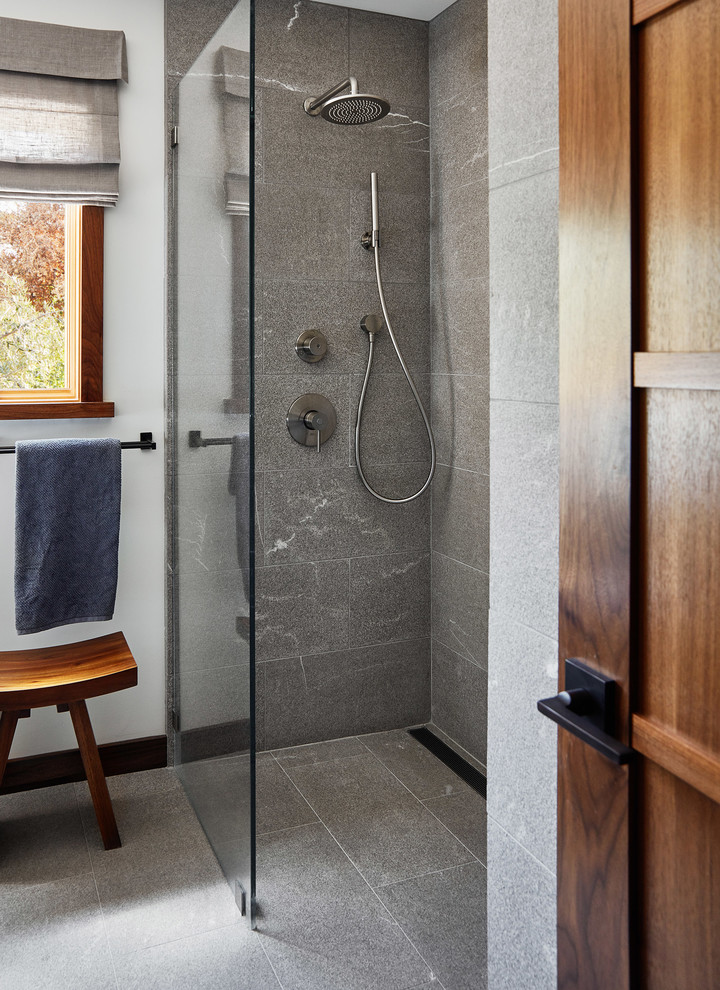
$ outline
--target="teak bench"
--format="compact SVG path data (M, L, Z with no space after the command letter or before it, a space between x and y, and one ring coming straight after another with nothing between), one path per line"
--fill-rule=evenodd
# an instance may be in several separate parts
M0 785L4 775L18 719L30 716L33 708L56 705L59 712L70 711L98 823L105 849L118 848L121 844L104 773L86 706L87 699L135 686L137 682L137 665L123 634L119 632L90 640L65 645L28 650L0 652Z

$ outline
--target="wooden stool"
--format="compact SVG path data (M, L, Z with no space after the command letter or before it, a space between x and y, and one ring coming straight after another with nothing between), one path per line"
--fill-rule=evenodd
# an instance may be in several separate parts
M0 785L4 775L17 723L20 717L30 717L32 708L56 705L59 712L70 711L97 819L105 849L118 848L121 844L104 773L86 706L86 700L137 685L137 665L122 632L90 640L66 645L28 650L0 652Z

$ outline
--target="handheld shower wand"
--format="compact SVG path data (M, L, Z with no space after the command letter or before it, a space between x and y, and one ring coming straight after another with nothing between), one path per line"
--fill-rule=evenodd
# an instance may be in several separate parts
M361 242L366 249L374 251L375 268L380 302L385 323L399 361L424 422L430 446L431 462L429 473L421 488L412 495L402 498L392 498L381 495L370 485L365 476L361 465L360 450L360 435L364 405L374 355L375 337L381 326L379 318L366 316L361 323L362 328L368 333L369 343L368 363L359 401L355 432L355 458L359 475L366 489L376 498L386 503L399 504L412 501L424 493L431 483L435 471L436 459L435 443L429 419L402 355L391 325L384 294L380 269L379 254L380 241L378 195L378 176L374 171L371 175L372 231L363 235Z

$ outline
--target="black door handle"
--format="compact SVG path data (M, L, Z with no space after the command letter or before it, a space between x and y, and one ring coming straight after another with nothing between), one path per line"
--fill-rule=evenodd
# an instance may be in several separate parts
M541 713L591 746L614 763L621 765L629 763L635 751L619 741L611 734L613 730L615 681L605 677L576 659L565 659L565 678L566 690L553 697L539 700L536 705Z

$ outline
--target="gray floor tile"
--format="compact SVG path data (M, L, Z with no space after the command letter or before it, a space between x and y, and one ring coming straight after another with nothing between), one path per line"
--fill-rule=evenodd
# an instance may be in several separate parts
M284 768L312 765L350 756L364 754L365 748L361 741L355 736L345 738L272 751L274 757Z
M167 862L134 876L121 872L97 878L98 891L106 923L111 951L116 959L140 949L243 922L228 885L207 843L204 852L192 860L183 863Z
M131 774L108 778L108 786L122 843L120 849L104 850L88 788L85 782L76 785L79 805L92 861L92 867L97 877L112 876L129 878L149 870L181 864L202 854L207 845L202 830L178 779L172 771L162 770L143 774Z
M418 954L323 826L319 824L259 837L258 843L258 874L261 879L260 906L263 913L258 924L264 947L285 990L398 990L421 985L432 976Z
M0 985L14 990L106 990L115 990L116 984L96 888L91 874L34 886L22 884L3 883L0 887Z
M486 916L486 870L480 863L474 863L453 869L446 870L378 889L378 894L427 962L448 990L483 990L487 985Z
M283 769L277 762L268 760L259 764L257 768L257 833L261 833L317 822L317 816L307 803Z
M91 872L90 858L73 785L68 784L7 795L0 797L0 882L7 883L39 884Z
M487 815L485 799L471 788L467 787L467 791L424 801L425 806L485 865L487 858Z
M374 755L420 800L468 791L468 786L458 776L404 730L394 730L386 732L362 736L361 740Z
M237 925L146 949L122 959L116 965L119 990L215 990L271 990L280 986L257 937L246 928Z
M313 808L369 883L373 885L388 883L467 862L471 855L440 823L374 756L349 758L311 767L293 769L288 773Z

